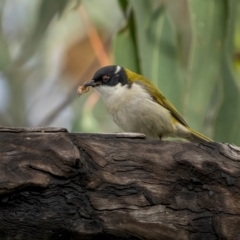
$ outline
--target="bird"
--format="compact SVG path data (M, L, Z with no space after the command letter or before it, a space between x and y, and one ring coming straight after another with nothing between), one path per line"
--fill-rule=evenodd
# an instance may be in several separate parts
M208 142L212 142L211 139L196 131L190 128L186 122L170 101L165 98L159 89L150 81L141 75L131 71L129 69L116 65L111 65L100 68L96 71L91 80L86 82L82 87L78 89L78 93L80 94L87 91L92 86L101 96L108 112L114 121L120 128L126 132L142 133L146 135L147 138L154 139L160 139L168 137L177 137L185 139L189 141L199 143Z

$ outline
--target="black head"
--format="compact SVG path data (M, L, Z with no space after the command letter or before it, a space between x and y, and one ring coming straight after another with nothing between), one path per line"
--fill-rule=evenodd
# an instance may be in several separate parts
M108 66L100 68L94 75L92 79L88 82L83 85L86 86L90 86L95 87L104 85L105 86L115 86L119 83L121 83L123 85L128 84L127 77L125 72L123 68L119 66L113 65L109 66Z

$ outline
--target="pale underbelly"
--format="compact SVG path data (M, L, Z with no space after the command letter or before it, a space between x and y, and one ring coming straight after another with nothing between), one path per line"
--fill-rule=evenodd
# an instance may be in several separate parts
M108 107L109 112L116 124L126 132L138 132L143 133L149 138L158 138L164 136L169 136L173 135L174 130L174 126L173 124L171 115L169 111L160 105L150 100L145 100L137 103L135 101L134 103L120 106L119 105L116 111L116 108Z

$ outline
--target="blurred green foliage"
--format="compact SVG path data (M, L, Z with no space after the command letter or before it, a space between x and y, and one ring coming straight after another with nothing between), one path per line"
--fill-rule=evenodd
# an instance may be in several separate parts
M8 126L24 126L28 125L28 107L26 103L26 96L32 93L28 92L26 84L29 77L34 71L34 67L38 67L41 68L39 59L41 58L42 52L42 43L50 24L56 15L61 15L68 4L70 0L43 0L39 2L35 0L31 1L23 0L24 1L18 0L14 1L10 0L2 0L0 6L1 27L0 38L0 48L1 52L0 59L0 67L1 73L7 81L7 89L2 89L2 91L8 91L10 97L6 107L6 111L0 111L0 119L1 125ZM27 66L31 60L37 64L32 64L32 68ZM40 73L44 69L39 69L38 78L44 77Z
M176 107L190 126L217 141L240 144L240 0L110 0L81 0L1 0L0 5L0 16L1 20L0 39L0 126L59 126L66 127L71 131L83 132L88 131L101 132L120 131L108 116L101 100L94 105L89 103L93 97L92 93L84 95L81 99L77 98L76 91L77 86L86 81L102 62L95 55L95 61L88 65L76 81L71 81L63 74L62 63L64 45L69 44L72 35L76 34L78 39L88 38L88 30L91 23L101 37L103 46L107 48L111 42L111 50L109 56L113 55L113 63L126 67L143 75L156 84L162 92ZM87 13L91 21L82 20L81 6ZM90 56L90 52L79 51ZM87 49L86 45L82 44L82 48ZM78 64L85 66L83 61Z
M239 41L234 41L240 34L240 2L236 0L195 0L141 1L135 0L125 1L119 0L119 4L126 15L126 24L115 38L115 62L126 67L139 72L157 85L165 96L177 107L191 127L209 136L218 141L240 144L240 79L237 73L233 56L240 52ZM123 51L124 47L127 46L127 51ZM129 50L133 45L134 49Z

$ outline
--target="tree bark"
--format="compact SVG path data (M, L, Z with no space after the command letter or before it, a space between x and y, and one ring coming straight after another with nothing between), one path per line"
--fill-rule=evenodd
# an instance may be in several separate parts
M23 240L38 239L42 240L57 239L117 239L149 239L153 240L188 239L240 239L240 148L231 144L211 143L194 144L186 142L147 140L140 134L131 135L117 134L80 134L68 133L65 129L49 128L26 129L22 128L0 128L0 240L11 239Z

